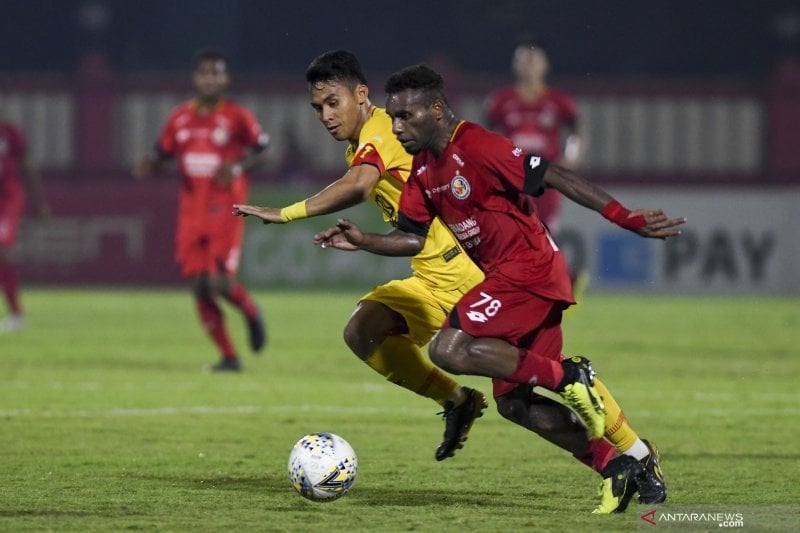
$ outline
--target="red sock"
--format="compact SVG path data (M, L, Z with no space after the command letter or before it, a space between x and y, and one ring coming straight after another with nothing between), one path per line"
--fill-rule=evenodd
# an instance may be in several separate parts
M259 311L258 308L249 295L244 287L239 283L233 283L228 293L224 295L227 300L245 313L248 318L252 318L258 315Z
M614 446L604 439L595 439L587 442L587 449L581 454L575 453L574 457L599 473L602 473L608 463L616 454L616 450Z
M11 314L16 315L21 315L22 311L19 296L19 277L16 269L10 264L4 263L0 263L0 284L2 286Z
M197 309L203 326L221 352L224 358L236 358L236 353L225 327L223 315L220 308L212 298L197 298L196 303Z
M563 369L560 361L544 357L534 352L523 349L519 349L520 359L517 369L507 380L515 383L530 384L536 384L554 391L563 378Z

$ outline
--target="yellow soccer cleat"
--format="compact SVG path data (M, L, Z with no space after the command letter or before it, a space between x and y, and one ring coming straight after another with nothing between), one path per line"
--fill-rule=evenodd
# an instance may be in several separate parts
M610 461L602 473L603 480L599 492L601 500L598 506L592 514L607 514L624 512L637 489L637 479L645 472L642 464L631 456L621 455Z
M602 438L605 431L605 407L601 397L594 386L594 371L589 360L580 356L576 356L563 361L564 377L556 391L562 398L568 407L574 410L589 431L590 436L594 439Z

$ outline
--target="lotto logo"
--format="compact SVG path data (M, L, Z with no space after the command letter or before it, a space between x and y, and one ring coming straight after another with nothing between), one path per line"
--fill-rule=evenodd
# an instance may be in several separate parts
M470 320L474 322L484 323L497 314L502 306L501 302L485 292L481 292L480 295L482 298L470 306L470 311L466 312L466 317Z

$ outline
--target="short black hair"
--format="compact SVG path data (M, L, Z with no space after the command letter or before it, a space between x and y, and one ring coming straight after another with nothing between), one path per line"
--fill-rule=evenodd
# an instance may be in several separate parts
M514 49L516 49L521 47L537 49L541 50L545 55L549 55L548 53L548 49L545 43L531 34L519 34L515 40Z
M391 75L387 80L385 84L385 91L387 95L395 94L409 89L420 91L425 95L428 104L432 104L435 100L439 99L448 104L444 90L444 81L442 76L431 68L424 64L419 64L407 67Z
M194 68L197 69L203 62L210 61L215 61L213 62L221 61L225 63L227 68L228 59L225 54L219 49L212 47L204 47L196 52L194 58Z
M317 57L311 62L306 71L306 79L308 83L312 85L322 82L330 82L332 81L345 83L352 88L360 84L367 85L367 81L360 64L355 55L351 51L341 49L326 52Z

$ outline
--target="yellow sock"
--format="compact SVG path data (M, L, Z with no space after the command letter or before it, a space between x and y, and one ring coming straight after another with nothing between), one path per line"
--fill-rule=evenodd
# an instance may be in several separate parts
M389 381L418 394L432 399L441 405L454 394L459 385L452 379L431 363L411 340L402 336L389 336L365 362L369 366L382 375Z
M604 384L597 378L594 379L595 387L604 402L606 410L605 421L605 431L604 435L615 447L618 452L622 453L627 450L638 440L638 436L629 423L619 405Z

